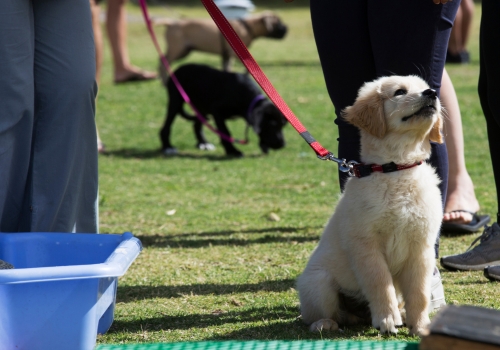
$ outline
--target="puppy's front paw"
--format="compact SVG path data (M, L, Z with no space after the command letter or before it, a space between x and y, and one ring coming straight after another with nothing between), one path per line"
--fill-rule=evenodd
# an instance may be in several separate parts
M372 320L372 324L374 328L378 329L382 334L397 334L398 330L397 332L396 326L398 326L402 324L400 316L398 320L397 321L393 315L387 315L387 316L376 319L375 318Z
M321 319L311 324L310 328L309 328L311 332L318 332L331 330L332 331L338 330L339 328L338 324L333 320L331 319Z
M415 327L413 327L409 329L409 334L413 336L417 336L421 337L427 335L429 332L427 327L423 327L419 328Z
M422 336L426 334L430 322L429 318L427 314L424 314L417 322L411 323L408 324L409 331L410 335Z

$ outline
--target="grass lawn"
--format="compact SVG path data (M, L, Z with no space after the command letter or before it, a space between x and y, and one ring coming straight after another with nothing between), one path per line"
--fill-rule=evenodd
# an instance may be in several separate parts
M338 332L311 334L299 319L298 298L293 284L303 268L339 198L337 168L334 163L317 161L314 153L290 125L285 128L287 147L265 156L260 153L256 136L251 133L251 144L239 147L246 155L241 159L227 159L221 146L214 152L197 151L190 123L180 118L174 123L172 143L181 151L177 157L161 156L158 132L164 120L167 99L165 90L158 81L124 85L113 85L109 46L106 41L105 62L97 106L97 125L109 152L99 157L100 177L100 230L104 233L132 232L144 243L143 251L119 283L115 320L108 333L98 338L98 344L214 340L297 340L312 339L389 340L418 341L402 328L397 337L382 337L372 327L354 327ZM337 147L333 108L326 91L314 43L308 7L284 5L275 9L289 26L289 33L284 41L256 40L251 48L252 53L287 103L313 135L327 148L336 154ZM448 66L461 103L468 169L474 181L483 213L496 215L496 200L484 121L476 91L478 72L478 31L480 10L478 6L470 46L472 61L468 66ZM478 272L442 272L448 304L469 304L499 309L500 284L490 283ZM129 5L129 47L132 63L146 69L157 70L158 58L136 6ZM201 6L153 6L150 11L154 16L177 17L208 17ZM464 251L475 236L442 237L442 255ZM195 52L182 62L200 62L220 67L220 58ZM235 137L243 137L245 126L242 120L235 120L229 126ZM218 146L217 137L206 132L211 141ZM157 27L157 35L161 36L164 30ZM236 70L243 70L237 63Z

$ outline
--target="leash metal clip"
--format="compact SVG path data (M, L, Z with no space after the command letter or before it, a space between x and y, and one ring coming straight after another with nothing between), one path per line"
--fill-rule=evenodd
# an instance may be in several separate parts
M345 160L347 159L342 159L335 157L333 153L329 152L326 156L322 156L318 155L317 157L322 160L327 160L332 161L337 163L341 172L347 172L350 177L355 176L353 170L355 164L359 163L353 160L349 161Z

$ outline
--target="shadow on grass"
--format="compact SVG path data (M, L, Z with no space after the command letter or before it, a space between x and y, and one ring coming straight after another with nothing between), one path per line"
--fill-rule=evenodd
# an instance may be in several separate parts
M117 301L126 303L131 301L158 298L177 298L186 295L220 295L249 292L258 292L262 291L271 292L279 292L286 291L295 286L295 279L284 279L280 280L265 281L257 283L239 284L215 284L209 283L172 286L124 286L122 285L118 288Z
M122 158L145 159L164 158L166 161L170 158L177 158L200 159L206 159L212 161L224 161L237 160L242 158L228 156L224 155L218 155L206 153L186 153L182 152L178 154L174 155L168 156L163 155L160 149L156 149L150 150L131 148L126 149L112 150L106 152L101 155L107 157L113 156ZM266 156L263 154L249 154L244 156L244 158L259 158Z
M212 335L200 340L268 340L327 339L349 338L358 336L362 334L369 337L379 338L378 331L368 326L351 326L340 331L309 332L308 328L298 317L300 313L298 309L284 305L271 308L261 307L226 312L219 310L215 310L211 313L203 314L177 315L170 315L159 312L157 316L149 318L129 321L115 320L108 333L118 333L122 332L133 333L143 333L147 331L171 330L204 329L210 327L241 324L241 327L228 333ZM246 324L255 322L264 323L264 325L250 326Z
M472 233L464 233L446 232L440 232L440 236L442 237L451 238L471 238L467 240L473 241L472 240L473 236L480 233L479 230L478 232Z
M153 330L166 329L175 330L195 328L204 328L214 326L221 326L225 324L231 324L249 322L257 322L265 320L287 320L287 324L291 325L302 326L302 323L298 321L299 312L295 307L277 306L272 308L262 307L245 309L226 312L215 308L211 313L203 314L171 315L159 312L154 317L129 321L115 320L112 325L108 333L113 333L122 331L131 332L140 332L155 329Z
M257 234L273 232L284 233L293 233L305 231L316 230L322 229L324 226L317 225L319 226L305 227L271 227L259 229L249 229L233 230L219 231L197 232L185 233L169 235L170 238L177 237L196 236L200 237L207 236L218 236L235 234L240 233L252 233ZM147 237L146 235L142 237Z
M255 244L279 243L282 242L287 243L291 242L302 243L306 242L317 241L319 237L315 236L305 237L302 235L285 236L273 235L267 235L254 239L230 238L225 239L221 238L191 239L174 239L169 236L156 235L140 236L138 234L137 238L141 241L143 247L159 247L182 248L199 248L211 246L245 246Z
M248 327L238 330L230 332L224 335L216 335L203 340L264 340L268 341L273 340L342 340L351 339L362 335L368 337L372 337L377 340L381 340L379 333L376 329L368 326L350 326L339 331L310 332L307 325L299 320L291 321L284 321L278 322L271 320L271 322L267 325ZM397 340L393 337L387 336L382 336L383 339L392 340Z
M485 285L494 284L498 282L493 282L486 279L481 272L481 274L482 275L478 276L478 279L474 279L474 277L470 277L470 280L466 280L466 281L461 280L449 282L447 281L446 285L459 285L463 286L474 285L472 286L481 285Z

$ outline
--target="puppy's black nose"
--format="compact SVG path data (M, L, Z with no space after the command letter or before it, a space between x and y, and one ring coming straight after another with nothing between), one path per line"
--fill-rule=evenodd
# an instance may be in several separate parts
M437 94L435 90L433 89L427 89L422 92L422 95L430 98L436 98L437 96Z

